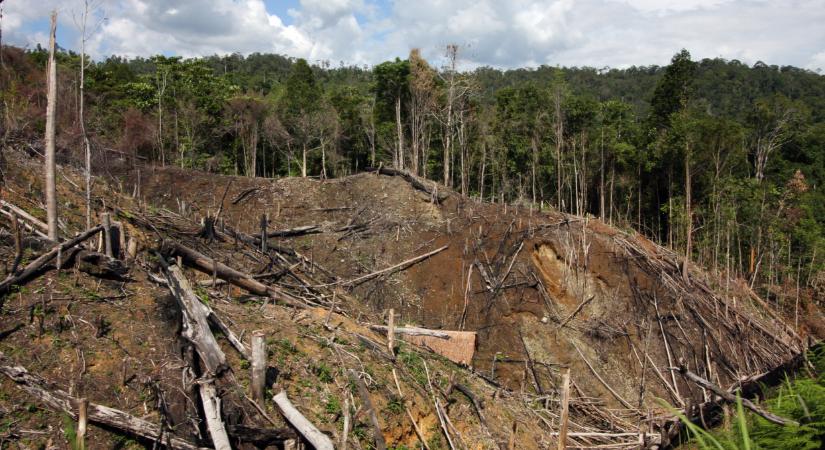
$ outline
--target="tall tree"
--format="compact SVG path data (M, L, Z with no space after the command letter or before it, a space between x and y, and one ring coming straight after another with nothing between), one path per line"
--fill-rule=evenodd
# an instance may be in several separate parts
M410 66L409 61L396 58L395 61L387 61L376 66L373 71L375 83L373 89L381 103L382 107L379 113L385 121L388 115L388 107L391 103L396 127L395 146L393 160L395 167L403 170L405 166L404 135L402 120L402 105L409 95L408 79L410 72Z
M100 5L100 1L83 0L83 9L78 27L80 31L81 37L80 69L79 90L79 101L78 112L84 151L85 161L85 187L86 227L91 229L91 148L85 122L84 110L85 108L85 74L88 66L86 52L86 44L93 34L99 24L89 31L88 26L89 16L94 17L96 12Z
M410 95L409 110L411 153L411 172L418 176L421 165L426 165L429 143L429 124L436 105L436 73L421 56L419 49L414 49L410 52L409 61L410 70L409 85Z
M45 138L45 182L48 236L53 241L58 241L57 208L56 188L55 179L56 173L55 152L57 95L57 75L55 55L57 20L57 10L51 12L51 20L49 40L48 74L47 81L48 87Z
M321 99L321 89L317 85L312 69L304 59L298 59L292 67L285 84L285 89L281 98L282 109L284 116L287 121L290 132L300 144L302 152L301 173L302 177L307 177L307 160L309 148L314 136L316 117Z

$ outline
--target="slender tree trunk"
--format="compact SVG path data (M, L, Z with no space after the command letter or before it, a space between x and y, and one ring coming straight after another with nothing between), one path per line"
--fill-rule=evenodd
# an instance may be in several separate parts
M326 167L325 146L325 144L323 138L320 142L321 149L322 163L322 174L321 172L322 179L326 179L327 177Z
M85 0L81 26L81 47L79 93L79 120L84 148L85 164L85 196L86 218L86 229L91 228L91 154L90 145L85 124L84 110L85 104L85 77L86 59L85 46L87 38L86 29L89 12L89 1Z
M57 11L53 10L51 16L49 44L48 77L48 88L45 141L45 181L47 216L48 236L53 241L58 241L57 206L55 176L56 176L55 151L56 119L57 95L57 76L55 56L55 45L57 22Z
M480 172L479 181L479 197L483 202L484 198L485 176L486 162L487 158L486 149L486 142L482 136L482 152Z
M303 142L302 151L302 164L301 169L302 177L305 178L307 177L307 147L306 142Z
M401 98L400 93L396 97L396 104L395 108L398 140L397 154L397 158L396 167L402 170L404 169L404 149L403 130L401 120Z
M692 222L691 199L691 175L690 160L691 154L690 143L686 144L684 164L685 164L685 193L686 197L685 204L686 221L685 228L686 239L685 258L682 269L682 274L685 281L689 281L689 265L691 260L692 248Z
M600 175L599 198L599 215L604 222L605 218L605 169L604 146L604 132L602 128L600 135L600 169L599 171Z

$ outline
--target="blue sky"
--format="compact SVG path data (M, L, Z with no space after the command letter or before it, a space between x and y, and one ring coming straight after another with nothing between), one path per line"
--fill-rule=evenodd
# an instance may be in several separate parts
M825 0L355 0L89 0L98 6L93 23L106 18L90 37L86 46L96 59L112 54L142 56L160 53L187 57L230 53L273 52L317 61L369 65L407 54L416 47L434 66L443 63L443 47L454 42L461 46L461 67L470 68L485 65L507 68L543 65L625 67L632 65L666 64L674 53L685 47L697 58L716 57L740 60L751 65L759 60L770 64L793 65L813 70L825 68ZM81 13L83 0L35 0L4 0L3 41L24 47L46 42L49 10L56 7L59 13L59 45L77 50L81 40L73 19Z

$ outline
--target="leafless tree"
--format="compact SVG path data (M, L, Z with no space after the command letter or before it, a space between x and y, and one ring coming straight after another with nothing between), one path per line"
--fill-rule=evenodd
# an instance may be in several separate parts
M49 40L48 79L48 89L45 138L45 178L48 237L56 242L58 238L57 215L57 206L55 176L56 175L55 158L56 111L57 107L57 76L55 56L55 45L57 22L57 11L53 10L51 14L51 22Z
M83 11L79 20L75 17L75 24L79 27L81 38L80 72L79 87L79 121L84 150L85 162L85 185L86 227L91 229L91 150L88 135L85 124L84 107L85 109L85 70L88 65L86 51L86 43L103 22L102 19L92 30L88 29L88 20L90 16L95 16L96 11L101 7L102 0L91 1L89 0L83 0Z

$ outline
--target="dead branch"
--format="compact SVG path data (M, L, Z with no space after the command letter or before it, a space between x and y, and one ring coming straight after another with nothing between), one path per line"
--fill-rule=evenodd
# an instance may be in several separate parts
M386 274L390 274L405 269L410 266L426 259L448 248L450 246L446 245L439 248L419 256L407 260L393 266L347 281L341 281L318 286L315 287L322 287L336 285L349 286L353 287L371 279Z
M636 410L625 400L603 379L589 362L575 343L571 342L573 346L587 366L604 387L619 401L622 405L631 410Z
M737 401L737 397L729 392L723 389L711 382L688 370L683 364L677 369L671 368L671 370L677 370L684 378L693 382L702 387L711 391L726 401L735 404ZM772 423L783 426L793 425L798 427L798 422L780 417L762 409L748 399L740 397L743 406Z
M566 317L558 326L557 328L560 329L562 328L580 312L583 308L585 306L596 297L591 295L590 297L582 301L571 314Z
M356 385L358 389L359 395L362 401L365 412L369 415L374 431L374 436L375 448L378 450L387 450L386 444L380 424L369 394L366 384L364 382L353 369L349 369L349 374L351 379Z

